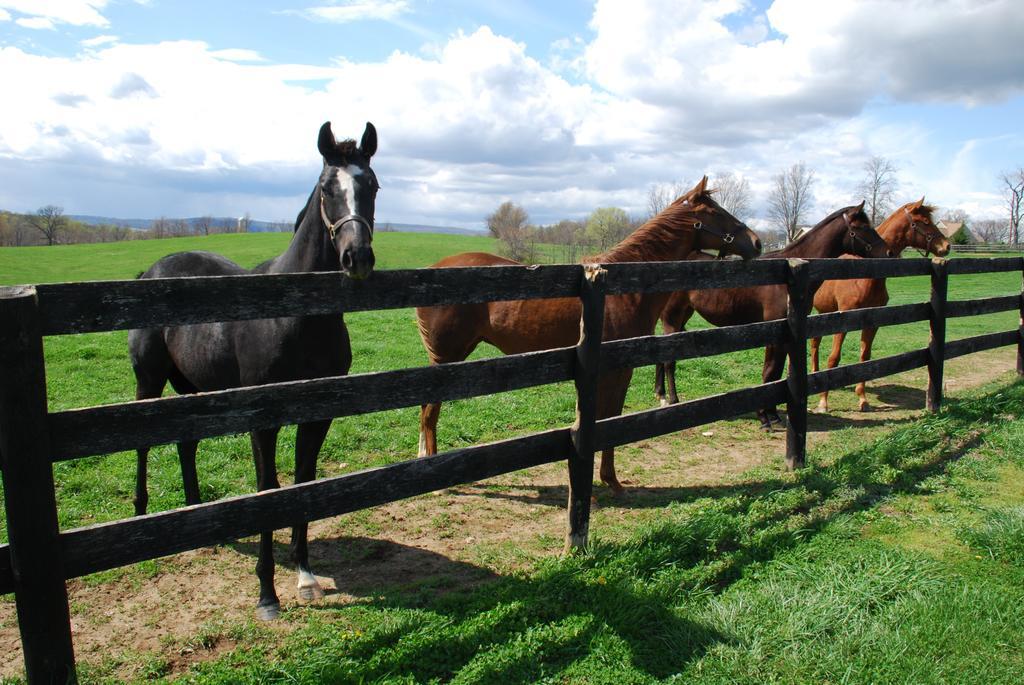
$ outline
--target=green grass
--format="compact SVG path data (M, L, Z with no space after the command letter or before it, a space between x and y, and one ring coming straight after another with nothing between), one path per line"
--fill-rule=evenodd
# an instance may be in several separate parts
M180 676L185 682L713 682L1014 682L1024 666L1024 571L1021 560L1021 497L1024 493L1024 384L953 402L943 413L901 425L881 435L846 429L810 456L811 468L794 475L766 472L670 503L656 499L639 528L616 523L598 509L590 554L528 563L523 571L486 572L490 581L466 590L455 587L387 587L351 607L302 607L285 612L292 629L284 638L254 624L208 626L195 637L195 649L230 638L238 648ZM288 235L260 234L97 245L0 249L0 283L130 278L169 251L209 248L251 266L283 250ZM134 394L124 331L46 339L50 410L126 401ZM439 428L442 450L572 423L575 407L571 383L445 404ZM122 453L55 465L61 528L130 517L135 455ZM416 453L418 407L335 421L321 456L321 475L409 459ZM348 314L356 372L419 366L426 362L411 310ZM202 441L198 463L204 501L252 491L255 483L247 438L232 436ZM759 382L761 350L680 363L678 388L687 399ZM487 238L381 233L375 243L379 269L424 266L457 251L495 249ZM155 448L150 459L150 511L166 510L184 504L174 448ZM950 298L965 299L1020 292L1019 273L950 277ZM875 358L927 345L927 323L885 328L876 338ZM1017 327L1015 312L949 321L949 339ZM889 279L892 305L928 300L927 278ZM652 407L653 370L637 369L627 400L627 411ZM141 584L168 562L158 561L90 577L89 584L132 573ZM115 682L121 663L114 659L81 668L86 682ZM142 656L137 677L166 677L171 667L161 656ZM293 429L284 429L278 456L283 481L290 479ZM462 534L452 518L438 515L423 525ZM757 439L747 420L730 423L739 441ZM847 341L843 363L857 359L856 336ZM474 357L497 354L484 345Z
M952 540L923 551L915 543L914 530L933 527L922 515L941 499L944 518L991 523L985 504L999 499L999 489L1024 485L1024 383L973 399L953 402L942 414L917 420L865 445L842 452L814 451L809 469L780 479L747 481L715 496L671 504L620 542L597 539L588 554L547 559L526 573L498 576L472 590L390 587L354 606L297 608L287 615L295 630L273 647L257 639L243 641L235 650L169 680L174 682L347 683L644 683L667 682L734 683L939 683L958 682L1017 683L1024 661L1024 563L963 552ZM88 673L88 680L105 681L100 669ZM993 424L993 415L1012 417Z

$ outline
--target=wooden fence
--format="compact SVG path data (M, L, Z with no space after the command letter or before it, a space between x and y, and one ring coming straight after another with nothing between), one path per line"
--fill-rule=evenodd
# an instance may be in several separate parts
M10 545L0 545L0 594L14 592L28 678L31 683L75 680L66 579L314 520L334 516L542 464L565 460L569 478L567 547L586 545L595 451L750 412L767 404L786 402L788 408L787 465L804 466L808 395L925 366L929 367L928 408L937 411L942 401L943 360L1000 346L1017 345L1018 371L1024 370L1021 328L945 342L946 318L1024 309L1022 295L948 302L947 275L1022 270L1024 259L1014 258L952 260L772 260L440 269L377 272L367 281L352 281L336 273L264 275L79 283L0 288L0 439ZM205 322L475 302L576 296L582 300L581 339L574 347L436 366L293 382L48 413L42 340L46 336ZM52 463L171 442L483 395L568 380L576 382L577 414L574 425L269 491L114 522L58 531ZM636 413L596 421L595 388L602 371L737 351L782 342L791 343L787 379ZM605 297L626 293L768 284L788 283L790 306L786 320L601 342ZM848 330L929 320L932 334L928 348L807 374L806 339ZM830 278L895 277L930 275L930 302L807 316L808 284Z

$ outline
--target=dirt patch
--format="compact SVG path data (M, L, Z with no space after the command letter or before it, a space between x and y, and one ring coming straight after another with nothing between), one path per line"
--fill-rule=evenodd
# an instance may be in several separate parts
M565 527L566 477L564 465L552 464L310 525L310 559L327 593L326 603L364 602L383 593L421 589L434 593L484 582L561 552ZM187 553L68 584L77 659L88 664L108 663L119 678L140 677L155 660L161 673L180 671L236 647L236 633L264 631L268 640L278 640L292 629L287 613L297 607L294 570L286 566L288 532L276 535L277 589L286 613L283 621L256 626L251 618L257 594L255 539ZM629 527L652 516L668 502L729 493L744 485L753 469L761 483L783 473L784 433L762 434L751 416L683 431L618 449L616 462L620 478L630 483L627 494L614 498L606 488L596 487L593 531L605 539L628 534ZM855 427L854 438L866 440L922 413L926 372L919 369L867 385L874 411L858 413L852 388L832 392L833 412L826 416L810 415L809 446L826 445L838 429ZM944 387L952 396L979 385L1013 377L1015 356L1012 350L998 350L948 362ZM0 676L20 674L22 661L14 604L10 596L0 601Z

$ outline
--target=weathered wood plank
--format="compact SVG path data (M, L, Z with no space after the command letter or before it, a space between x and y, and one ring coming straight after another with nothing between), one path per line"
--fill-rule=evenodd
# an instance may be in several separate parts
M745 414L768 404L778 404L786 399L786 380L779 381L719 394L668 406L604 419L597 422L597 449L602 450Z
M30 287L0 288L0 451L3 455L4 502L17 615L23 650L26 676L29 683L76 682L67 591L59 549L57 510L46 420L47 404L44 356L36 290Z
M948 274L968 274L997 272L1016 271L1022 269L1022 257L1002 257L1000 258L963 258L948 260Z
M968 354L1006 346L1019 344L1022 338L1020 329L1011 330L980 335L946 342L943 356L947 360Z
M245 432L258 429L490 394L572 379L575 347L394 371L281 383L182 396L176 396L53 413L48 416L52 459L58 461L192 439Z
M839 280L859 278L882 278L925 275L930 274L930 266L928 260L916 259L809 259L810 281Z
M581 290L581 305L580 338L577 346L574 379L577 399L575 420L571 430L573 449L568 460L569 491L567 508L568 524L564 550L585 549L588 541L594 462L595 427L605 304L607 271L589 264L585 269Z
M788 363L787 386L787 419L786 464L789 469L803 468L806 459L807 411L808 383L807 378L807 319L811 304L809 272L809 262L799 259L788 260L789 268L787 295L787 347Z
M681 332L667 335L655 335L605 342L601 349L601 367L603 371L621 368L633 368L672 360L697 358L754 348L781 341L786 325L785 320L780 320L741 325Z
M786 282L786 261L778 258L748 261L731 260L628 263L602 264L608 274L608 295L635 292L668 292L680 290L726 288Z
M1016 295L1002 296L960 301L947 301L946 306L946 318L952 318L979 315L1014 310L1018 309L1020 305L1020 294Z
M2 544L0 547L0 595L14 593L14 582L13 571L11 565L10 549L8 544Z
M946 311L948 295L948 269L950 262L937 258L932 260L931 289L931 297L930 338L928 348L928 384L926 392L926 406L929 411L936 412L940 409L943 395L944 353L946 325Z
M808 377L808 385L809 393L813 394L883 377L928 365L928 349L922 348L878 359L841 366L812 373Z
M344 475L155 514L70 530L60 535L67 577L74 577L210 545L228 542L263 531L291 526L298 521L313 521L396 501L460 484L473 482L510 472L567 459L572 448L569 428L563 428L489 444L456 450Z
M842 332L929 320L930 312L930 303L915 303L904 305L866 308L836 312L808 317L808 338L822 337Z
M376 271L364 281L351 280L338 272L181 278L53 284L39 286L43 334L48 335L250 319L516 299L567 297L578 296L581 265L554 265L542 267L502 266Z

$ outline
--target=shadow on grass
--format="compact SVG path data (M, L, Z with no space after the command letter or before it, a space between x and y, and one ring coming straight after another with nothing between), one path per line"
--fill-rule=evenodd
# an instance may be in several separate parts
M633 489L623 506L663 506L664 512L624 543L593 542L590 553L543 561L529 576L499 576L486 569L387 541L351 538L314 541L311 548L317 573L332 575L341 590L366 597L363 607L374 615L365 634L341 644L332 634L301 633L302 647L340 665L336 682L362 682L388 677L406 677L415 681L448 680L458 674L479 682L526 683L606 662L616 653L616 675L629 668L640 678L665 678L681 671L715 645L732 639L684 611L693 593L722 592L740 579L751 565L767 562L819 533L838 517L870 508L884 498L901 493L920 493L923 484L979 445L992 425L990 417L1024 407L1024 382L974 400L950 400L943 412L894 429L878 440L796 473L793 477L713 487ZM564 506L565 488L544 488L533 502ZM314 617L344 610L324 603L307 609ZM289 654L289 661L300 665L303 653ZM692 503L690 507L664 506L667 501ZM255 555L255 544L237 548ZM492 492L488 496L510 497L507 493Z

